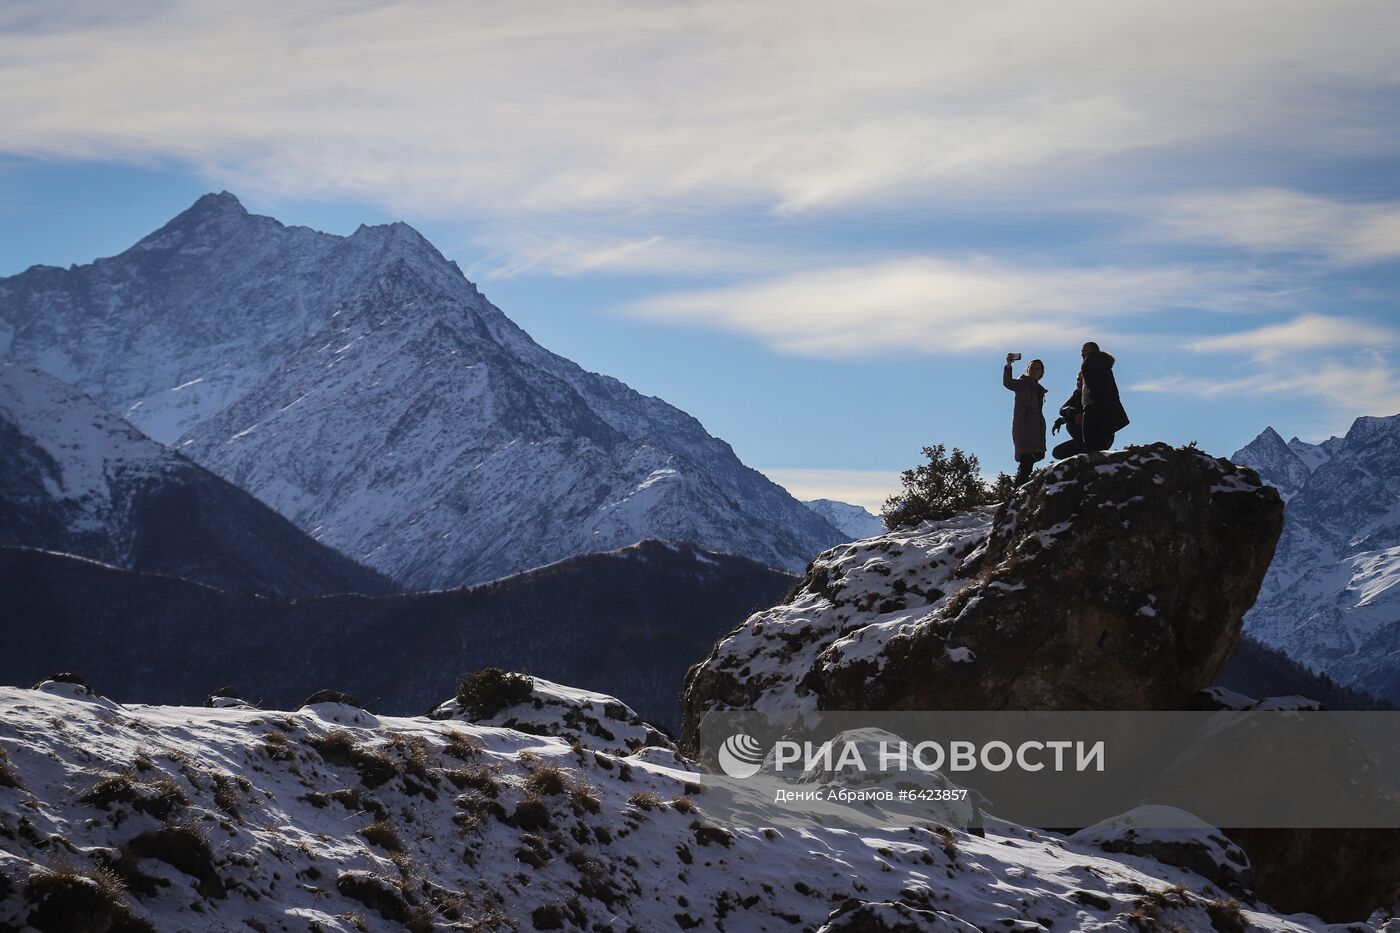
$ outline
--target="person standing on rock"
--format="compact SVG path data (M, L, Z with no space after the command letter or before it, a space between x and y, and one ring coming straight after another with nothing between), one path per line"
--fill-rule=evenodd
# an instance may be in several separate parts
M1128 425L1129 420L1122 405L1113 371L1115 358L1102 351L1095 342L1086 342L1081 349L1082 363L1080 373L1081 378L1082 442L1084 449L1091 451L1103 451L1112 447L1116 433Z
M1043 402L1047 391L1040 383L1044 375L1044 365L1040 359L1032 359L1023 375L1012 378L1012 363L1019 358L1019 354L1008 354L1003 373L1003 386L1015 393L1012 427L1014 452L1018 467L1014 482L1018 487L1028 481L1035 463L1043 459L1047 448L1046 437L1046 423L1043 413Z

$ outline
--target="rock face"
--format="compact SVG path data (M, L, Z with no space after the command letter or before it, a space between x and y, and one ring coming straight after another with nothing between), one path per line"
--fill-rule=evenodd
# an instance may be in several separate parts
M340 593L386 594L396 590L390 580L320 543L249 494L145 436L77 390L44 373L11 364L0 364L0 546L17 545L72 554L136 571L179 577L228 590L284 595ZM33 580L9 580L8 585L33 584ZM39 619L27 619L38 628Z
M1287 497L1285 529L1258 601L1245 620L1247 633L1309 667L1324 672L1341 684L1400 704L1400 561L1400 518L1394 506L1400 491L1400 417L1358 417L1345 436L1310 445L1295 438L1285 444L1271 428L1232 456L1233 461L1253 467Z
M699 715L714 709L1180 709L1199 690L1215 682L1239 639L1242 617L1254 601L1282 527L1282 501L1250 471L1195 449L1156 445L1068 459L1039 474L997 515L990 509L832 549L817 557L791 601L751 617L690 672L682 699L684 741L693 742Z
M364 227L344 238L249 214L232 194L210 195L120 255L68 269L37 266L0 282L0 356L40 368L86 392L145 432L248 491L321 541L417 590L483 582L573 556L624 546L646 538L683 540L793 571L845 536L739 458L687 413L543 349L485 298L455 265L406 224Z

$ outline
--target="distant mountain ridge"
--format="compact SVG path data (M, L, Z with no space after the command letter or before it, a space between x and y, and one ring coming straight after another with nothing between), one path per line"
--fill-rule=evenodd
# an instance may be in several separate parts
M300 595L340 592L386 594L396 589L389 580L316 541L245 492L150 439L73 388L43 373L12 364L0 364L0 544L27 546L75 554L134 570L181 576L210 586L275 594Z
M1270 427L1230 459L1254 468L1286 497L1285 529L1258 601L1246 618L1246 629L1252 636L1340 683L1393 702L1400 701L1400 479L1400 477L1400 416L1356 418L1347 434L1313 445L1295 438L1286 442Z
M293 708L320 687L345 690L386 713L417 715L449 696L461 675L484 666L499 666L572 682L615 695L636 708L648 720L675 728L679 718L677 700L686 668L749 614L777 602L796 578L753 562L675 542L646 541L614 551L577 557L472 588L376 597L349 596L285 599L226 592L168 576L134 573L71 556L23 548L0 547L0 604L30 623L9 633L0 660L0 683L27 685L60 669L77 671L105 690L130 701L195 704L226 684L264 705Z
M836 500L822 498L813 500L807 500L804 504L853 540L863 539L881 534L886 530L881 519L861 506Z
M567 557L655 538L683 540L791 570L845 535L736 457L731 448L682 411L544 350L485 299L455 266L406 224L364 227L345 238L248 214L232 194L209 195L120 255L69 269L39 266L0 281L0 351L78 386L150 434L250 492L323 542L415 589L487 581Z

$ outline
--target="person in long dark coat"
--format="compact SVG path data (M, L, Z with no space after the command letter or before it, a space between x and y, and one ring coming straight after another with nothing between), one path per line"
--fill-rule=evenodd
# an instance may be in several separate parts
M1131 423L1122 405L1113 371L1115 358L1100 350L1095 342L1087 342L1082 349L1082 386L1081 399L1083 415L1082 426L1083 445L1087 450L1096 451L1107 450L1113 446L1115 434Z
M1047 390L1039 383L1044 375L1044 364L1037 359L1031 361L1023 375L1012 378L1012 356L1008 354L1003 374L1003 386L1015 393L1012 428L1015 458L1018 464L1015 483L1019 487L1029 479L1035 463L1043 459L1047 448L1046 437L1046 423L1043 413L1043 402Z

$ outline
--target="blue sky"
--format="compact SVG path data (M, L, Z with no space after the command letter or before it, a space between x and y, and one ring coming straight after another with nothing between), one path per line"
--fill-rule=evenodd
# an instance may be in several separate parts
M1045 359L1052 404L1069 394L1080 341L1093 337L1114 354L1132 423L1121 442L1195 441L1224 456L1268 425L1313 439L1344 430L1355 415L1400 413L1400 7L1392 3L977 3L797 4L213 3L160 1L122 5L9 3L0 17L0 276L39 262L64 265L118 252L210 190L230 189L253 211L336 232L399 218L416 226L544 346L679 405L801 496L827 495L875 505L926 443L973 450L989 470L1010 468L1010 395L1000 388L1000 359L1008 349Z

